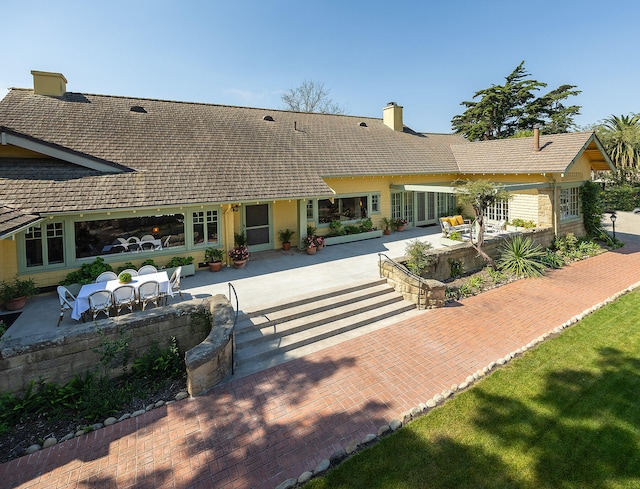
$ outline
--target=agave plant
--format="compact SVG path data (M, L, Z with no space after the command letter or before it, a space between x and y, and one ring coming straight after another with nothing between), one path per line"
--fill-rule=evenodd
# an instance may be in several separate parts
M545 266L542 261L546 254L529 238L525 238L521 235L517 235L504 243L502 250L502 254L498 264L503 271L512 273L518 277L535 277L540 276L544 273Z

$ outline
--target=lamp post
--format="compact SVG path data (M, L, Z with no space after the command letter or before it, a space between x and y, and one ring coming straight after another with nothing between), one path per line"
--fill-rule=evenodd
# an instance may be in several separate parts
M616 239L615 228L615 222L617 218L617 216L615 212L614 212L610 214L610 219L612 223L613 238L614 240Z

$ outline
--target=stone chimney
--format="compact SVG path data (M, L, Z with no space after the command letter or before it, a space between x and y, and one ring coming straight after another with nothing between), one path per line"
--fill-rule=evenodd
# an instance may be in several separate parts
M44 95L58 97L62 97L66 92L66 86L67 80L61 73L45 72L32 70L31 73L33 75L34 83L34 94Z
M383 110L383 123L387 126L395 131L402 132L404 127L403 122L403 114L402 116L403 107L398 105L394 102L389 102Z
M540 150L540 126L539 124L535 124L533 128L533 152L539 152Z

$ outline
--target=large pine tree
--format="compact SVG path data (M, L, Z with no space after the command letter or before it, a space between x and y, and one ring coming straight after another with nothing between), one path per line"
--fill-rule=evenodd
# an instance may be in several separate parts
M523 60L510 75L506 76L504 85L495 85L477 92L473 96L474 101L465 101L460 104L467 107L463 114L455 116L452 120L452 126L455 132L460 133L472 141L506 138L514 136L518 132L532 129L535 124L540 124L544 133L552 133L567 132L574 124L573 117L579 113L580 106L574 105L564 106L564 100L581 92L573 85L562 85L544 95L537 97L534 93L547 86L547 84L530 78L530 74L526 72Z

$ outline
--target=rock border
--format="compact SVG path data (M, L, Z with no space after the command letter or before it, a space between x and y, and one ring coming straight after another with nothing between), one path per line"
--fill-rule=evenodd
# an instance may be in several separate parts
M392 419L385 425L381 426L376 434L368 434L361 440L353 440L344 447L333 453L328 459L324 459L313 469L305 471L297 478L289 478L278 485L275 489L288 489L299 488L313 478L323 475L331 468L337 467L340 463L363 449L376 443L382 438L396 431L413 420L425 415L431 410L443 404L455 394L470 388L477 382L495 370L505 365L515 358L534 348L551 337L555 337L587 316L612 303L620 297L629 293L640 286L640 281L632 285L597 304L572 317L567 321L534 339L528 343L469 375L459 384L455 384L423 403L399 414L397 418Z
M53 436L49 437L44 440L42 446L36 443L31 445L24 450L24 455L32 454L38 451L83 435L107 426L109 426L127 419L136 417L154 409L169 405L173 403L190 397L187 391L181 391L176 394L172 400L160 400L154 403L147 405L145 409L138 410L132 413L125 413L118 418L112 417L108 417L101 423L97 423L90 425L86 425L78 426L76 431L72 431L64 436L59 440Z

